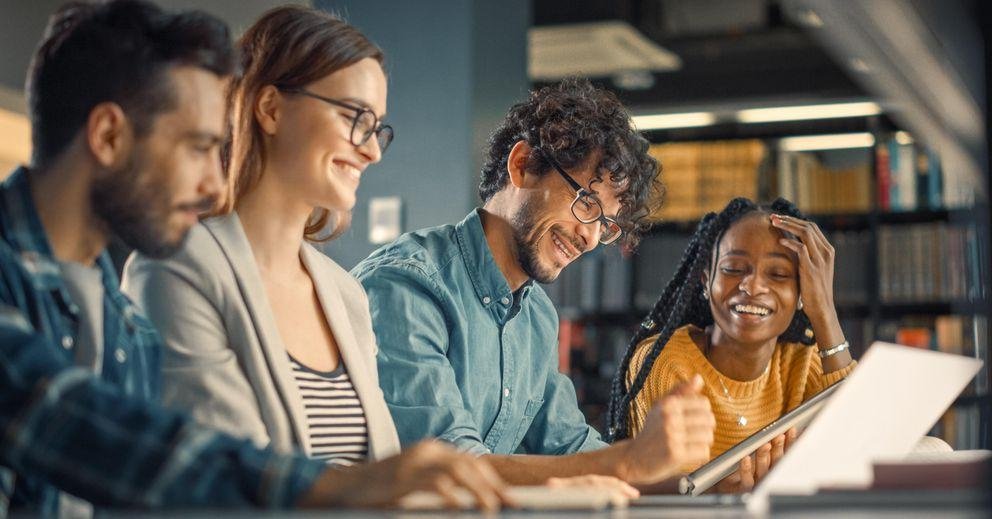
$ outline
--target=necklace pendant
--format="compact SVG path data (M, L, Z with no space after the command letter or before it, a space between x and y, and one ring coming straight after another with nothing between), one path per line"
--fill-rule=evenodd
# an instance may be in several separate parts
M740 414L737 420L737 424L741 427L742 427L746 426L748 422L747 418Z

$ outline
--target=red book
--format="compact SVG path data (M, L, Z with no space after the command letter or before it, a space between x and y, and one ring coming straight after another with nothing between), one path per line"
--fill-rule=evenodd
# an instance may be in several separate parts
M876 171L876 180L877 184L876 189L878 210L883 211L887 211L891 209L890 193L892 178L891 180L890 159L888 147L884 143L875 146Z
M924 349L930 349L932 333L928 328L900 328L897 332L895 341L899 344Z
M560 319L559 324L558 345L559 371L566 375L570 373L571 350L582 349L584 345L584 333L582 324L575 321L564 319Z

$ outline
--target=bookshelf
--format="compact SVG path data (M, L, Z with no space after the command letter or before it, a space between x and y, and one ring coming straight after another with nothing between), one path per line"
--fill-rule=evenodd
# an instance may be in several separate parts
M940 165L939 157L899 130L883 115L850 119L741 126L733 125L649 133L661 162L668 193L666 206L634 255L612 247L597 249L563 272L558 281L546 287L559 310L563 332L559 342L563 366L575 382L580 404L591 423L602 427L611 379L628 341L671 276L700 217L707 211L718 210L736 195L767 202L779 195L791 199L822 228L836 249L835 297L841 322L857 359L875 339L979 357L989 362L990 269L988 199ZM989 417L981 402L990 389L987 366L932 431L956 448L989 448ZM831 134L839 132L867 134L873 142L862 149L795 151L786 148L789 136Z

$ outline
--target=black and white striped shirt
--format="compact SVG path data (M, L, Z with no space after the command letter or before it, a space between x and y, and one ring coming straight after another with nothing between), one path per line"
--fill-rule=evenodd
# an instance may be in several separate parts
M334 371L328 372L316 371L299 363L296 359L289 357L304 405L309 428L312 457L325 460L330 464L345 465L352 465L363 462L368 456L368 433L367 422L361 403L342 361Z

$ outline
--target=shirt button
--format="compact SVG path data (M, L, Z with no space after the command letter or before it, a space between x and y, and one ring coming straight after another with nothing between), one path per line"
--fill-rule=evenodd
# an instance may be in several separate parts
M509 303L510 301L508 297L504 297L501 299L501 303L504 305L510 304Z
M72 348L74 343L74 340L70 335L66 335L62 337L61 342L62 347L67 350Z
M126 352L122 349L118 348L115 352L115 357L116 359L119 363L123 363L127 360L127 356Z
M504 388L503 392L503 396L505 397L509 397L510 393L510 392L509 388Z
M491 302L491 298L489 296L485 296L482 298L482 302L487 305Z

